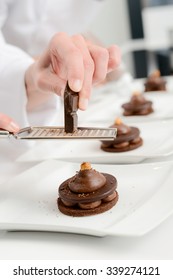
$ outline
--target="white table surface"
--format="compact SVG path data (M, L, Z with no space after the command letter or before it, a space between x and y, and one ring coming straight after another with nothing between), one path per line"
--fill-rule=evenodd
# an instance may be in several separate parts
M102 237L97 237L67 233L35 232L12 232L0 231L0 259L6 260L7 259L41 259L62 259L82 259L120 259L118 260L124 259L128 260L135 259L173 259L173 216L171 216L156 228L144 236L138 237L114 237L110 236ZM26 151L26 148L21 146L22 145L15 140L8 140L0 139L0 184L12 179L15 176L39 163L37 162L16 162L15 159L20 155ZM161 158L160 161L173 160L173 156Z

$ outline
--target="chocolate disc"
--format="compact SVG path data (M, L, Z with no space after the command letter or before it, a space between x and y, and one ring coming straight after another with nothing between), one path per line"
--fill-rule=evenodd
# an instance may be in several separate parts
M134 112L139 111L145 109L151 108L152 104L152 102L150 101L146 101L145 103L141 104L133 104L129 102L130 103L126 103L122 105L122 109L123 108L128 111L132 111Z
M145 82L147 83L144 83L145 88L145 92L150 91L161 91L166 92L166 81L161 78L157 78L153 79L149 79Z
M117 181L115 177L109 174L105 173L100 173L102 174L106 177L106 181L105 185L97 190L94 191L89 193L76 193L71 191L68 186L68 182L69 182L71 178L70 178L62 183L59 188L59 197L69 202L76 203L87 203L103 199L104 198L113 193L117 186Z
M119 144L123 142L128 142L135 139L135 138L139 137L140 131L139 129L135 127L131 127L131 129L130 133L122 135L118 135L114 140L110 141L103 141L101 142L107 146L114 144Z
M116 193L116 197L112 200L108 202L102 202L98 207L90 209L81 209L76 206L74 207L68 207L66 206L62 203L60 198L57 199L57 204L60 211L64 214L69 216L78 217L89 216L99 214L107 211L111 209L117 202L119 197L117 191Z
M147 109L143 108L142 110L135 111L125 110L123 113L124 116L135 116L133 115L138 116L142 116L147 115L153 112L152 106L151 108L145 108Z
M117 148L112 145L113 146L107 146L107 147L103 145L101 145L101 149L106 152L116 153L121 152L125 152L133 150L141 146L142 146L143 142L143 141L140 137L140 141L137 143L129 143L129 145L125 147Z

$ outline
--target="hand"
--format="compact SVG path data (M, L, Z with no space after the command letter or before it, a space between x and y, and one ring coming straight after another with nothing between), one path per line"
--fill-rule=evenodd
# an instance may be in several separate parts
M0 128L6 130L10 132L17 132L19 131L19 127L11 118L6 115L2 113L0 113Z
M79 109L84 110L86 109L91 93L92 84L98 83L103 81L108 73L120 65L120 51L117 46L113 46L106 48L88 42L80 35L75 35L70 37L65 33L58 33L52 38L46 51L41 55L39 59L30 66L26 73L26 86L28 97L30 101L34 100L37 104L40 95L43 103L43 98L48 98L48 93L53 92L59 95L63 95L67 80L71 89L76 92L79 92Z

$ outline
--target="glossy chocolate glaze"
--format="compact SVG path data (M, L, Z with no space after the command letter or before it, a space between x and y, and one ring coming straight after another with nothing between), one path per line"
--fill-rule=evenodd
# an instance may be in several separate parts
M123 104L122 107L124 110L123 116L124 115L128 116L133 115L145 115L150 113L153 112L152 106L152 102L148 100L140 93L132 95L132 96L129 102Z
M122 133L122 135L118 135L114 140L110 141L102 141L102 143L106 145L110 145L119 144L123 142L128 142L134 139L139 137L140 133L140 130L138 128L134 127L130 127L131 129L129 133L123 135Z
M70 190L69 185L69 181L73 180L73 177L65 181L60 185L59 190L59 197L64 200L74 203L88 203L100 200L108 196L114 192L117 187L117 181L115 177L109 174L105 173L100 173L106 178L106 182L105 185L98 189L92 192L85 193L81 192L82 193L76 193Z
M68 185L69 189L74 192L77 193L89 193L94 191L104 186L106 182L106 178L102 174L95 170L91 168L91 169L84 170L80 170L76 175L69 180Z

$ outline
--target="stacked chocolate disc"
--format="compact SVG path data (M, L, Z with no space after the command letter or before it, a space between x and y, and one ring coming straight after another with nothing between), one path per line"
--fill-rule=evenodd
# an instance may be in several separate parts
M80 216L87 216L102 213L110 209L117 203L118 199L118 194L116 190L117 186L117 179L113 175L105 173L101 173L91 168L90 163L85 162L81 164L81 168L79 172L78 172L72 177L63 182L59 187L59 196L57 201L59 210L66 215L79 217Z
M162 76L161 78L160 72L161 71L157 70L153 72L152 72L148 78L146 80L144 84L145 88L145 92L152 91L161 91L166 92L166 82Z
M141 137L140 136L140 130L136 127L129 126L123 123L121 119L117 118L114 123L114 124L109 127L112 127L117 128L117 136L114 140L110 141L102 141L101 148L103 150L107 152L124 152L128 151L133 150L139 147L143 144L143 141Z
M126 116L131 116L136 115L140 116L147 115L153 112L152 103L152 101L147 100L142 93L138 92L134 92L129 102L123 104L122 107L124 110L123 115Z

